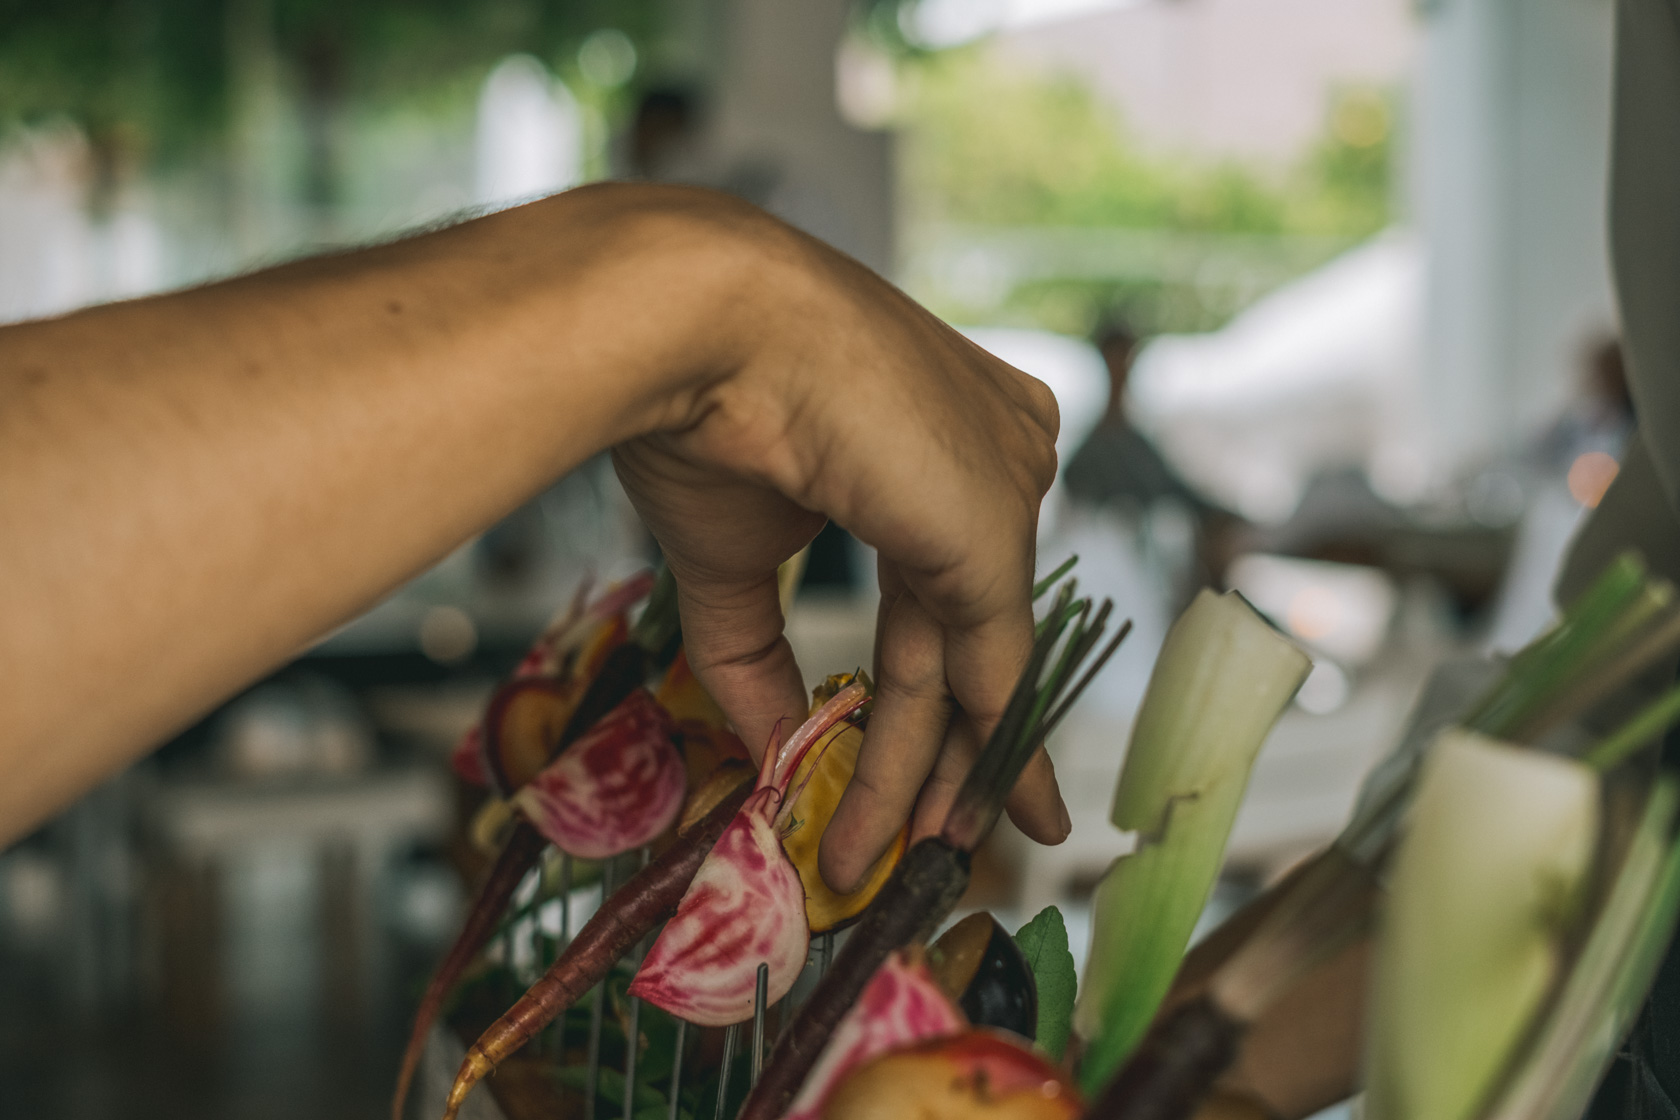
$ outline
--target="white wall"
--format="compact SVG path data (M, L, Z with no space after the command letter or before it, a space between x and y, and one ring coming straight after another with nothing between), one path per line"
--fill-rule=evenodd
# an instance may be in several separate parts
M1003 59L1041 71L1069 71L1085 79L1118 110L1139 138L1162 148L1283 163L1291 161L1323 133L1331 93L1338 85L1388 87L1400 84L1409 72L1417 36L1411 0L1139 0L1119 8L1005 33L994 44Z

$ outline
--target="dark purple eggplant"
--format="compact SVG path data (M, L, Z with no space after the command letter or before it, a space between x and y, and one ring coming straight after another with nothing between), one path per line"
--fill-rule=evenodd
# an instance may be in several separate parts
M937 940L929 952L930 966L936 978L976 1026L988 1026L1010 1031L1031 1041L1035 1039L1038 1015L1036 982L1030 966L1014 940L989 912L976 912L956 924Z

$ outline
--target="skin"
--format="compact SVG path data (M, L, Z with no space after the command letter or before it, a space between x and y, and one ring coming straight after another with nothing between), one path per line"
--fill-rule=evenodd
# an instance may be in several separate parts
M979 350L863 267L735 199L687 188L618 184L593 186L390 245L283 266L215 285L0 329L0 704L0 844L17 837L229 695L301 651L594 454L606 448L676 574L690 661L749 743L762 750L782 717L798 722L806 703L777 602L774 569L832 518L880 551L883 595L878 649L879 701L857 774L824 844L822 873L848 890L911 815L919 833L934 832L977 745L995 722L1031 645L1030 587L1037 506L1055 471L1056 405L1045 386ZM1060 842L1069 826L1042 751L1011 797L1011 816L1035 840Z

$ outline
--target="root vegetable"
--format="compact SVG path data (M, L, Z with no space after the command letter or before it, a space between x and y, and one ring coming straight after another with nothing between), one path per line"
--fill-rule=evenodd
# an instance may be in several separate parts
M649 843L665 832L681 809L687 780L684 763L672 740L672 720L645 689L638 689L538 774L514 796L514 803L539 831L563 851L580 858L602 860Z
M801 877L781 846L780 827L786 816L788 786L808 752L825 740L835 728L869 701L866 687L854 682L825 703L779 750L767 751L757 787L705 860L674 916L651 948L629 993L684 1019L704 1026L723 1026L752 1017L759 965L768 965L768 1000L773 1003L787 993L803 967L810 942Z
M469 1050L457 1074L446 1103L444 1120L454 1120L470 1089L609 974L613 963L662 921L672 916L704 859L751 792L751 783L744 774L738 788L611 896L577 934L547 971Z

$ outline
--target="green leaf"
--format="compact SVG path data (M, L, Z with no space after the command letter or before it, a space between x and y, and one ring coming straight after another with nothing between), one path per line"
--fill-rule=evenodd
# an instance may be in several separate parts
M1036 985L1038 1017L1036 1035L1037 1044L1058 1061L1063 1058L1070 1032L1077 982L1074 960L1069 949L1068 936L1063 916L1056 906L1052 905L1044 909L1015 934L1015 941L1032 969Z
M604 1066L598 1068L597 1099L616 1111L622 1111L625 1084L623 1073L619 1070ZM665 1107L667 1102L663 1094L645 1084L638 1079L635 1096L637 1110ZM556 1079L563 1085L581 1091L587 1086L587 1070L582 1067L565 1067L555 1072Z

